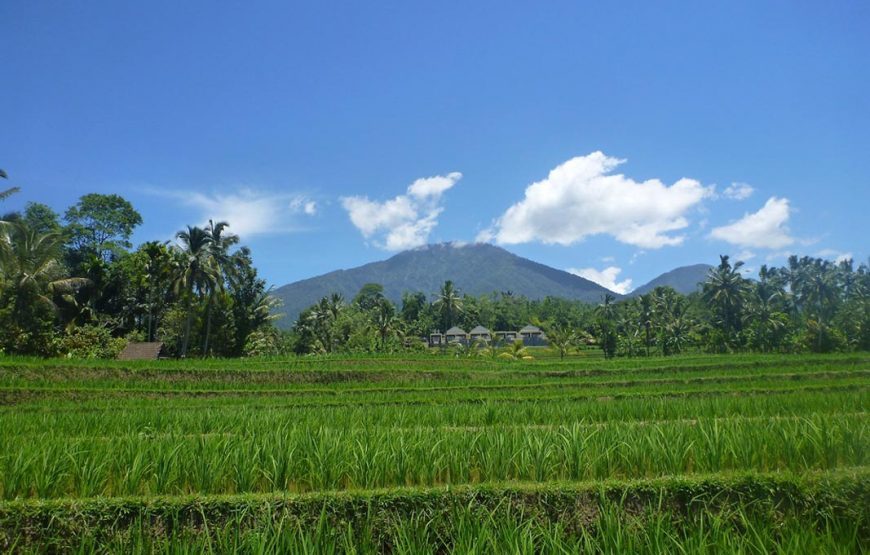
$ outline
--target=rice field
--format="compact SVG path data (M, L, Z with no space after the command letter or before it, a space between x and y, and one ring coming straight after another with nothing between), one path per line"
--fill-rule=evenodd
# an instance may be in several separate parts
M247 361L86 362L0 358L0 550L7 552L85 552L468 553L863 552L870 546L870 418L870 354L819 356L698 356L621 360L574 357L562 361L546 356L523 362L421 355L410 357L301 358Z

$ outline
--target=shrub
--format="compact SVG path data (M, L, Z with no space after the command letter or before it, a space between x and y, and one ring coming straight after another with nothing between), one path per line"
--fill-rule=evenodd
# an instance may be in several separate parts
M92 325L71 327L60 340L59 350L61 354L69 358L90 359L114 359L127 343L126 339L113 337L106 327Z

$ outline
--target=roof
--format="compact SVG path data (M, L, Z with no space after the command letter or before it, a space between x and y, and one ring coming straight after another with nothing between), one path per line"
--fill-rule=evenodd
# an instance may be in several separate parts
M465 331L458 327L454 326L445 332L445 335L467 335Z
M485 328L484 326L478 325L469 332L470 334L475 335L489 334L491 333L489 329Z
M159 358L163 347L163 342L130 342L125 347L117 356L117 360L155 360Z
M541 329L535 326L531 325L527 325L519 330L519 333L541 333Z

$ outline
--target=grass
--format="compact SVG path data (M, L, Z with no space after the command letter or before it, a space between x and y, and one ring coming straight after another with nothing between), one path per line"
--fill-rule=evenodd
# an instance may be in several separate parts
M858 552L868 548L870 355L796 356L747 355L608 360L591 357L556 358L544 355L531 362L456 359L426 354L400 357L320 357L258 361L169 361L128 363L0 358L0 551L221 552L579 552Z

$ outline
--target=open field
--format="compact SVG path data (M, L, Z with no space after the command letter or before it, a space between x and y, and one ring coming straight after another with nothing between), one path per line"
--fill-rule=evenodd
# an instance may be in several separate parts
M870 547L870 354L819 356L694 356L624 360L540 357L531 363L433 356L326 358L243 361L79 362L0 358L0 550L218 551L339 552L354 551L455 552L673 552L859 552Z

